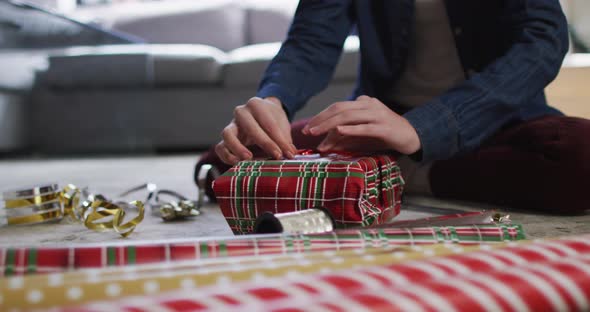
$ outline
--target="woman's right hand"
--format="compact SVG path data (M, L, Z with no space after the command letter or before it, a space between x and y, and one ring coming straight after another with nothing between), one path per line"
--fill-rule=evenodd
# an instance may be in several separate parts
M297 150L293 143L291 135L291 127L287 116L279 99L274 97L263 98L253 97L246 104L238 106L234 109L234 119L226 126L222 132L222 141L216 145L215 150L222 161L230 165L233 165L242 160L252 159L253 154L246 146L258 146L267 154L275 159L281 159L283 156L287 158L293 158Z

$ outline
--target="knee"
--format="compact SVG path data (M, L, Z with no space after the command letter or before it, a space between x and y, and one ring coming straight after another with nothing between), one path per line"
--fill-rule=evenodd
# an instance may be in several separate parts
M563 210L572 213L581 213L590 209L590 120L572 117L566 117L560 129L562 133L564 147L561 152L568 154L561 158L562 160L560 166L560 179L556 183L562 184L563 194L555 194L563 198Z

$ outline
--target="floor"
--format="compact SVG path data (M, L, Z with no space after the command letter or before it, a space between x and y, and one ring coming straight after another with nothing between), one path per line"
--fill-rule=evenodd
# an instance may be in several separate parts
M0 160L0 192L42 183L57 182L62 186L70 182L78 186L87 186L90 190L112 198L126 189L148 182L156 183L160 188L171 189L190 198L196 198L197 190L192 181L193 167L198 157L187 154L175 156L77 158L69 159L46 159ZM485 209L500 209L510 214L513 221L524 224L526 233L530 238L545 237L584 233L590 233L590 211L584 215L568 216L542 215L473 203L443 201L430 198L407 196L399 219L409 219L432 215L436 215L461 211L471 211ZM73 224L63 221L58 224L54 223L30 226L8 226L0 227L0 245L20 246L27 245L50 245L54 244L123 241L115 232L95 232L88 230L81 224ZM145 219L127 240L150 240L166 238L224 236L232 234L216 204L207 204L203 209L201 215L191 220L170 223L166 223L146 212Z

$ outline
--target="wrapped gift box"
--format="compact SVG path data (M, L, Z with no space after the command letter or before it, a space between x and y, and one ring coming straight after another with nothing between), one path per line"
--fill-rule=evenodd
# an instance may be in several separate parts
M297 156L290 160L264 160L242 161L214 181L213 188L222 211L234 233L244 234L253 232L256 218L264 212L280 213L298 211L315 207L324 207L331 215L337 228L356 226L366 226L390 222L399 212L401 204L401 196L404 182L400 173L400 169L394 157L386 155L364 156L360 157L340 154L307 154Z

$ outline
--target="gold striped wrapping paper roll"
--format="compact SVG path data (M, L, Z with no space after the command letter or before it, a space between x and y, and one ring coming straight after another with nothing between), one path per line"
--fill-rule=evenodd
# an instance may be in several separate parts
M349 250L336 252L317 252L306 254L278 255L204 260L195 262L95 270L84 270L76 272L8 278L0 281L0 285L4 290L4 307L9 308L46 308L79 304L122 296L151 295L161 291L170 291L190 287L206 287L220 284L226 286L234 283L278 277L295 276L337 270L348 270L368 266L385 266L405 261L422 259L426 257L441 256L532 243L528 241L522 241L489 245L461 246L445 244L422 246L403 247L392 249ZM71 297L71 291L81 295Z
M106 311L122 309L137 311L149 311L165 308L174 311L228 310L243 311L311 311L326 309L333 311L356 311L360 310L383 311L426 311L435 310L456 311L537 311L545 309L559 311L587 311L590 307L590 235L581 238L568 237L557 240L539 241L527 244L515 244L504 248L481 251L461 252L450 256L428 258L383 266L371 265L356 268L290 278L276 278L263 281L253 281L221 287L217 286L187 291L177 291L157 296L140 296L131 300L123 299L116 301L102 302L85 306L86 311Z

